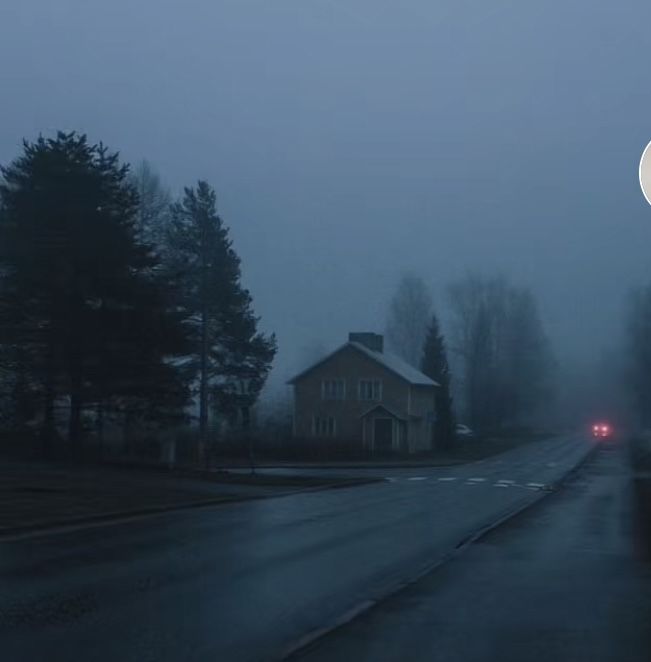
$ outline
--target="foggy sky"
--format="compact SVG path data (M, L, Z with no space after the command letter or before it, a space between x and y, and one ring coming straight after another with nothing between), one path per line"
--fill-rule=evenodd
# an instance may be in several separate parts
M21 140L60 129L82 131L120 151L126 160L149 159L176 193L201 176L217 188L220 213L228 223L264 328L277 332L281 351L273 382L282 383L314 347L338 345L349 330L383 330L386 305L401 272L420 273L430 283L438 309L443 310L446 284L468 270L501 271L539 294L543 316L558 356L588 360L619 340L626 291L651 277L651 212L638 187L638 162L651 135L650 2L569 0L558 2L462 0L161 0L2 0L0 7L0 162L6 163L18 154Z

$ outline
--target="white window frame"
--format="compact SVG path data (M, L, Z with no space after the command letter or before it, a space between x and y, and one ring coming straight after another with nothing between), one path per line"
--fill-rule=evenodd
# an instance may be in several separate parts
M368 402L381 402L383 395L383 383L381 379L360 379L358 382L358 400ZM363 384L371 384L371 397L362 397ZM375 391L377 386L377 392Z
M321 400L338 401L346 400L346 379L324 379L321 383ZM334 396L330 393L329 395L327 385L329 384L334 384ZM338 385L341 384L341 394L338 393Z
M316 438L337 438L337 419L333 416L322 416L314 415L312 418L312 436Z

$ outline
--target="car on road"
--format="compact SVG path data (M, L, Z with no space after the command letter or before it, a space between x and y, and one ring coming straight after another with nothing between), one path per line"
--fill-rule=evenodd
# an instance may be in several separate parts
M455 426L455 431L457 438L462 439L474 439L476 436L473 430L466 425L460 423Z
M599 439L611 438L613 430L611 425L605 422L598 422L593 424L592 429L592 434L594 438L601 438Z

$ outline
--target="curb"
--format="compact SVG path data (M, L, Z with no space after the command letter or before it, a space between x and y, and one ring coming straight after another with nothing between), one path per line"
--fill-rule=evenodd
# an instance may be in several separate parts
M153 506L145 508L111 512L94 515L60 519L41 524L28 525L11 527L0 527L0 543L21 538L54 535L82 528L90 528L98 526L124 522L150 516L162 515L178 511L205 508L242 502L285 497L314 492L347 488L385 482L382 478L367 477L317 486L288 490L272 494L260 494L225 496L208 499L173 504L166 506Z
M434 460L429 460L420 462L413 460L402 463L398 462L372 463L345 463L333 465L313 463L299 464L260 464L256 466L256 470L277 469L287 469L308 470L313 469L322 470L355 469L371 470L376 469L406 469L454 467L473 464L494 458L519 447L515 446L485 456L472 459L455 459L449 462L438 462ZM246 466L224 466L224 470L243 469L249 468ZM558 435L553 435L545 438L545 440L555 439ZM536 442L526 441L522 445Z
M426 462L413 462L402 464L395 463L379 464L356 464L344 463L335 465L317 464L302 465L300 464L273 464L256 466L256 470L262 471L270 469L274 470L279 469L310 470L320 470L361 469L365 470L374 469L400 469L423 468L443 468L451 466L457 466L471 463L478 460L460 460L446 463ZM245 469L248 467L226 466L225 471Z
M481 527L458 542L456 546L433 561L427 562L410 577L383 591L380 595L360 602L327 625L307 633L285 648L280 657L276 658L277 662L293 662L300 659L302 654L315 646L320 639L347 625L357 618L369 612L383 602L435 572L447 563L460 555L472 545L503 525L541 502L544 498L556 492L569 481L598 450L598 445L593 445L569 470L545 490L540 490L532 499L518 505L504 513L488 524Z

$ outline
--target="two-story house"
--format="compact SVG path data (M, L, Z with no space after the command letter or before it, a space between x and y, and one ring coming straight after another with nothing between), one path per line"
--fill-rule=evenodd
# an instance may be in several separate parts
M294 386L294 436L299 439L329 438L343 441L360 442L363 447L373 452L403 451L412 453L429 450L432 446L433 425L435 416L435 394L438 384L398 357L384 352L382 335L371 333L350 333L348 342L296 376L288 383Z

